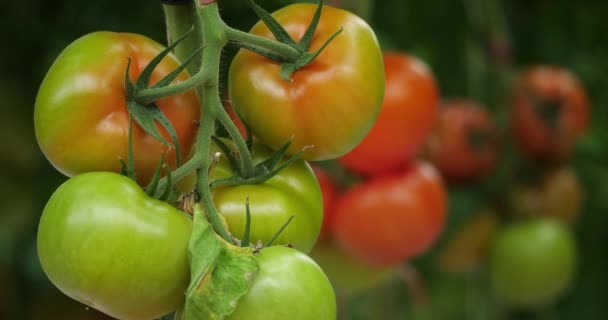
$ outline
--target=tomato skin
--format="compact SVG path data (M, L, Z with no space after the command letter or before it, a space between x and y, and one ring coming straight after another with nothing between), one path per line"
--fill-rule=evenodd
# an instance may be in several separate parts
M381 51L373 31L362 19L344 10L325 6L309 51L317 51L339 28L344 29L312 63L294 73L291 82L282 79L280 75L281 65L257 54L244 50L239 51L231 64L229 74L229 91L232 103L261 142L275 150L294 138L288 153L293 154L308 146L303 158L307 160L325 160L339 157L354 148L368 132L379 113L384 92L384 82ZM293 4L277 11L272 14L296 41L301 39L313 16L317 6L312 4ZM253 27L251 33L269 38L274 38L266 26L260 22Z
M331 239L324 239L317 243L310 254L311 258L315 260L324 271L334 287L338 291L347 294L355 294L374 287L389 279L393 274L393 268L372 266L362 263L348 254L339 249Z
M127 160L129 119L124 88L124 79L128 58L132 59L130 70L131 80L135 79L152 58L164 49L161 45L141 35L124 33L96 32L84 36L69 45L58 57L43 80L37 96L34 114L34 121L37 140L44 154L59 171L68 176L91 171L105 171L120 172L121 166L119 159ZM200 109L197 96L193 90L159 100L157 104L175 128L180 143L182 159L186 158L194 141L197 130L195 121L199 119ZM165 163L175 167L175 150L157 141L135 124L133 128L133 147L136 169L140 182L144 183L150 180L160 160L161 154L165 154ZM170 54L156 69L151 78L151 84L156 82L179 66L179 61ZM169 141L173 141L162 127L158 126L160 133ZM189 76L184 71L176 81L185 81Z
M523 151L532 158L561 160L569 154L578 137L583 134L589 123L589 106L588 99L585 89L575 75L564 69L554 66L535 66L522 73L516 81L511 108L512 124L516 140ZM542 112L555 113L554 124L549 120L543 117Z
M322 195L323 201L323 221L322 226L319 237L320 239L325 237L330 233L333 217L333 206L338 195L338 190L336 185L329 175L321 168L315 167L313 169L319 183Z
M430 69L424 62L415 57L401 53L390 52L384 54L384 65L386 86L384 99L379 117L366 137L351 152L340 158L340 163L347 168L362 174L375 175L388 172L410 162L415 155L423 145L425 137L430 133L438 112L438 90L436 82Z
M497 151L496 131L487 111L473 101L462 99L455 99L444 102L434 130L427 143L427 154L431 162L435 164L445 178L450 181L468 181L480 178L492 170L497 162Z
M43 212L38 231L38 253L41 264L49 279L66 295L116 318L123 319L156 319L176 309L184 301L184 293L189 282L188 243L192 226L191 219L181 212L168 204L148 197L134 181L115 173L103 172L93 172L75 176L60 186L51 197Z
M384 176L373 179L346 192L339 198L335 206L334 237L337 243L343 250L369 265L380 266L392 265L417 255L429 248L437 238L444 224L446 209L446 194L440 175L434 167L425 163L417 163L405 172L391 176Z
M288 226L275 241L274 244L291 244L297 249L305 253L309 253L316 241L321 229L323 218L323 202L320 188L312 168L304 160L298 160L264 183L253 185L245 185L213 188L212 193L214 203L219 213L223 215L228 225L230 233L240 239L244 236L246 221L246 201L249 197L251 220L251 239L253 244L260 240L266 244L288 220L291 216L295 216ZM229 177L234 174L226 157L222 157L210 176L211 181ZM258 143L254 143L253 154L255 164L262 162L270 156L271 151Z
M575 270L577 252L574 239L567 227L558 221L546 218L533 221L522 222L508 226L497 235L492 246L490 257L490 279L493 290L498 298L508 306L521 308L542 306L553 302L563 294L568 287L573 277Z
M283 319L304 320L336 320L336 299L331 284L321 269L311 258L296 250L282 246L273 246L262 249L258 258L260 270L255 279L253 285L245 296L239 300L237 308L226 320L279 320Z

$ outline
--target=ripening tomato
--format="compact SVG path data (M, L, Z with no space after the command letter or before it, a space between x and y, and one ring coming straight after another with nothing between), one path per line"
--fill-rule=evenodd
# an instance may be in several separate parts
M55 191L44 209L39 225L37 239L39 260L43 269L53 284L69 297L118 319L157 319L173 311L183 303L190 276L188 257L188 246L192 225L191 218L167 203L149 197L133 180L119 174L107 172L92 172L75 176L64 183Z
M307 253L311 250L317 240L323 221L323 202L320 188L312 168L303 160L298 160L282 170L272 178L260 184L217 187L212 190L213 201L218 211L225 219L231 234L242 240L246 224L246 202L249 198L251 221L251 239L254 244L259 240L266 244L293 215L293 220L274 242L276 244L290 244L300 251ZM226 157L222 156L220 161L215 167L210 177L211 181L231 177L234 173ZM270 150L255 142L252 151L255 164L265 161L271 154Z
M423 145L424 140L431 130L437 114L438 94L437 84L429 67L422 61L415 57L400 53L393 52L384 54L384 65L386 86L384 99L379 117L371 130L359 145L340 159L341 164L354 171L364 174L377 174L390 171L397 168L410 161Z
M319 238L322 238L327 235L330 231L333 218L333 206L338 194L337 186L330 176L322 168L314 167L313 169L319 183L323 199L323 222Z
M490 254L490 267L489 271L491 286L498 299L505 304L512 307L522 308L543 306L551 303L564 294L574 276L577 252L574 238L569 229L557 220L544 218L537 220L517 223L506 227L496 236Z
M130 74L133 81L151 60L164 49L161 45L141 35L124 33L96 32L84 36L69 45L59 56L50 69L42 83L37 96L34 114L34 124L39 145L45 155L58 170L68 176L91 171L109 171L118 172L122 169L119 159L126 160L128 155L128 141L129 115L127 111L124 82L127 63L131 58ZM161 99L156 103L175 128L181 149L181 159L185 158L189 153L197 132L196 122L200 113L198 98L193 89L183 93ZM167 164L174 168L176 160L175 149L156 140L134 123L133 130L133 144L134 158L138 180L143 183L150 181L163 153ZM154 71L150 82L155 83L179 66L179 61L172 55L168 55ZM172 141L165 129L158 125L159 131L167 141ZM184 81L189 77L185 70L175 81Z
M309 50L316 51L339 29L344 29L311 63L293 74L290 82L280 76L281 64L247 50L240 50L231 64L228 78L231 101L260 141L273 149L277 149L293 138L289 153L293 154L308 146L303 157L307 160L321 160L339 157L349 151L360 142L372 126L380 110L384 89L382 57L376 37L367 23L353 14L341 9L325 6ZM295 4L283 8L272 14L296 41L302 38L317 8L315 4ZM252 28L251 33L269 38L274 38L264 23L260 22Z
M333 234L337 244L346 252L368 264L378 266L392 265L422 253L434 243L443 227L446 211L446 193L440 175L434 167L425 163L416 163L405 172L389 176L381 176L356 186L342 195L334 206L335 216L333 227Z
M568 224L574 224L582 209L584 198L584 191L581 183L575 171L570 168L559 168L548 172L539 183L531 185L516 186L512 192L511 196L514 213L526 217L554 217Z
M436 165L444 177L451 181L467 181L479 178L490 171L495 166L497 159L497 145L495 128L487 111L473 101L462 99L446 100L442 105L436 126L427 143L427 154L431 162Z
M512 102L511 112L513 129L517 142L525 153L533 158L548 159L562 159L568 155L577 139L587 128L589 120L589 105L586 91L576 76L567 70L553 66L537 66L529 69L520 75L516 82Z

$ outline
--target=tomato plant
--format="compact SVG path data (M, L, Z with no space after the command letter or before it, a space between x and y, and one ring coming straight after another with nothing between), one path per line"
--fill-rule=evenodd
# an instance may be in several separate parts
M231 64L229 74L229 91L232 103L261 142L276 150L292 138L293 142L289 150L293 154L308 146L303 158L310 160L320 160L338 157L351 150L368 132L379 113L384 92L384 82L381 53L374 32L364 21L353 14L333 7L325 7L310 46L311 53L318 49L339 29L344 28L311 63L292 74L290 82L281 77L281 64L252 52L241 50ZM317 7L311 4L294 4L275 12L273 16L295 40L302 39ZM274 37L261 21L252 28L251 33L269 38Z
M572 168L559 168L549 171L538 183L531 185L527 185L515 186L512 192L512 199L513 209L516 214L526 217L535 217L544 216L557 218L566 223L573 224L579 215L582 209L584 198L584 191L576 173Z
M141 35L124 33L96 32L84 36L72 43L61 53L44 78L37 96L34 117L36 136L41 149L52 164L60 171L68 176L91 171L121 171L120 159L127 159L129 116L126 105L124 80L128 59L131 59L130 74L133 81L151 60L164 49L161 45ZM190 91L158 100L157 104L172 124L176 132L181 149L181 159L185 158L189 152L197 131L196 122L200 113L198 99L194 91ZM160 161L161 154L165 154L165 162L174 167L176 159L175 148L163 144L134 124L133 133L133 151L138 176L142 182L149 181ZM156 68L151 78L153 84L173 71L180 64L172 54ZM167 141L171 141L169 134L159 126L159 130ZM189 77L184 71L176 80L183 81Z
M336 299L331 284L319 266L310 258L304 254L290 248L281 246L274 246L262 249L258 257L260 270L254 281L253 285L247 294L239 300L236 310L225 320L258 320L281 319L316 320L336 320Z
M479 105L472 101L463 99L455 99L444 102L435 128L427 144L427 153L430 161L436 165L446 179L454 181L465 181L479 178L493 169L497 160L497 135L489 114Z
M549 219L540 219L535 221L521 222L506 227L498 233L493 243L490 255L490 268L489 273L492 287L497 297L505 304L514 307L535 307L552 303L562 295L568 287L574 275L577 252L573 236L565 225L555 220Z
M574 74L562 68L553 66L537 66L527 70L520 75L516 81L513 94L511 111L513 128L516 139L524 152L533 158L550 159L562 159L568 155L577 139L587 128L589 120L589 108L586 90Z
M379 266L395 264L405 259L418 255L427 249L437 238L443 226L446 210L446 194L441 178L435 168L425 163L416 163L405 172L389 176L383 176L354 187L343 194L336 203L333 229L336 242L344 251L369 264Z
M371 130L361 143L350 152L341 158L340 162L346 167L357 172L365 174L377 174L395 169L410 161L422 146L425 138L430 131L437 114L438 90L436 82L430 69L424 62L413 56L395 52L384 53L384 65L386 86L384 99L379 117Z
M320 238L324 237L330 232L333 218L333 206L338 195L338 191L337 187L335 183L329 175L323 169L314 167L314 171L320 186L321 191L323 200L323 222L320 234Z
M148 197L133 180L115 173L103 172L93 172L75 176L60 186L54 193L43 211L38 230L38 253L41 264L49 279L64 293L72 298L119 319L156 319L176 309L184 301L184 293L189 281L188 252L188 243L192 226L191 219L171 205Z
M260 184L219 187L212 190L213 201L220 214L225 218L231 233L238 238L242 238L245 232L246 220L246 201L249 200L251 217L251 238L255 244L259 239L264 243L268 242L292 215L295 217L276 240L276 244L291 244L297 249L307 253L312 249L320 232L323 220L323 201L319 186L312 168L304 160L298 160L270 179ZM221 159L211 174L211 181L231 177L234 173L226 158ZM254 162L258 163L268 158L271 153L267 148L255 143L253 150Z

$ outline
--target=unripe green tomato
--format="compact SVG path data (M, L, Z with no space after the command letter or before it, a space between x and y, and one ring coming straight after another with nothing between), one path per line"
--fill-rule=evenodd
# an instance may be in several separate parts
M336 299L332 286L320 267L308 256L296 250L282 246L274 246L262 249L258 258L260 270L256 277L252 286L246 295L239 300L237 308L226 320L336 320Z
M94 172L75 176L60 186L51 197L43 212L38 231L38 253L42 267L52 283L68 296L113 317L124 320L145 320L156 319L171 312L183 303L185 291L189 281L188 244L192 226L191 219L185 214L168 204L149 197L144 192L133 180L115 173L103 172Z
M567 289L574 275L577 252L573 236L568 228L559 221L550 219L540 219L532 221L521 222L508 226L497 235L493 244L490 256L490 279L493 290L497 298L506 305L517 308L529 308L543 306L556 301Z
M255 243L260 240L264 243L269 242L292 215L293 219L273 244L291 244L295 248L305 253L309 253L316 241L321 229L323 218L323 202L319 184L311 167L304 160L298 160L282 170L272 178L260 184L219 187L212 190L213 200L218 211L225 218L230 232L239 239L243 238L246 225L246 202L249 198L251 218L251 242ZM210 177L212 181L233 176L233 172L226 157L222 156L220 161L214 169ZM253 149L253 161L257 164L270 157L271 151L262 145L255 143Z

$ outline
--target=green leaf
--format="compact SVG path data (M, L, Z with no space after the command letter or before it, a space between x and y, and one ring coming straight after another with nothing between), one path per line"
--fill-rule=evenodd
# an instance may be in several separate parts
M264 246L267 247L271 246L272 244L280 235L286 228L288 226L295 216L296 215L291 215L286 222L275 234L272 239L267 242Z
M146 192L149 196L153 197L156 192L160 178L161 174L161 170L164 164L164 154L161 154L161 158L159 163L154 173L153 177L151 181L146 188Z
M178 39L152 59L146 66L142 71L136 81L135 85L136 89L143 89L147 88L149 82L152 74L154 70L167 55L172 52L174 48L193 32L194 29L191 30ZM185 69L185 66L181 65L180 68L183 66Z
M278 41L292 46L296 49L296 43L287 32L273 16L257 4L252 0L246 0L250 6L254 11L258 17L262 20L273 34Z
M163 192L159 198L160 200L167 201L171 195L172 190L173 190L172 176L171 169L168 167L164 167L166 168L167 176L167 182L163 191Z
M319 0L317 9L309 26L304 35L300 41L297 45L301 52L305 52L309 50L308 49L318 26L320 19L323 7L324 0Z
M189 253L191 272L191 282L186 294L185 319L192 320L219 320L234 312L240 298L246 294L251 286L260 268L251 248L242 248L231 245L218 238L198 204L197 203L194 212L193 230L189 246Z
M246 202L246 218L245 231L243 236L242 241L241 247L246 247L250 245L250 241L251 221L251 215L250 208L249 197L247 197Z
M155 88L164 87L170 85L189 64L202 50L202 48L199 48L186 59L181 65L166 76L150 87L151 88Z

